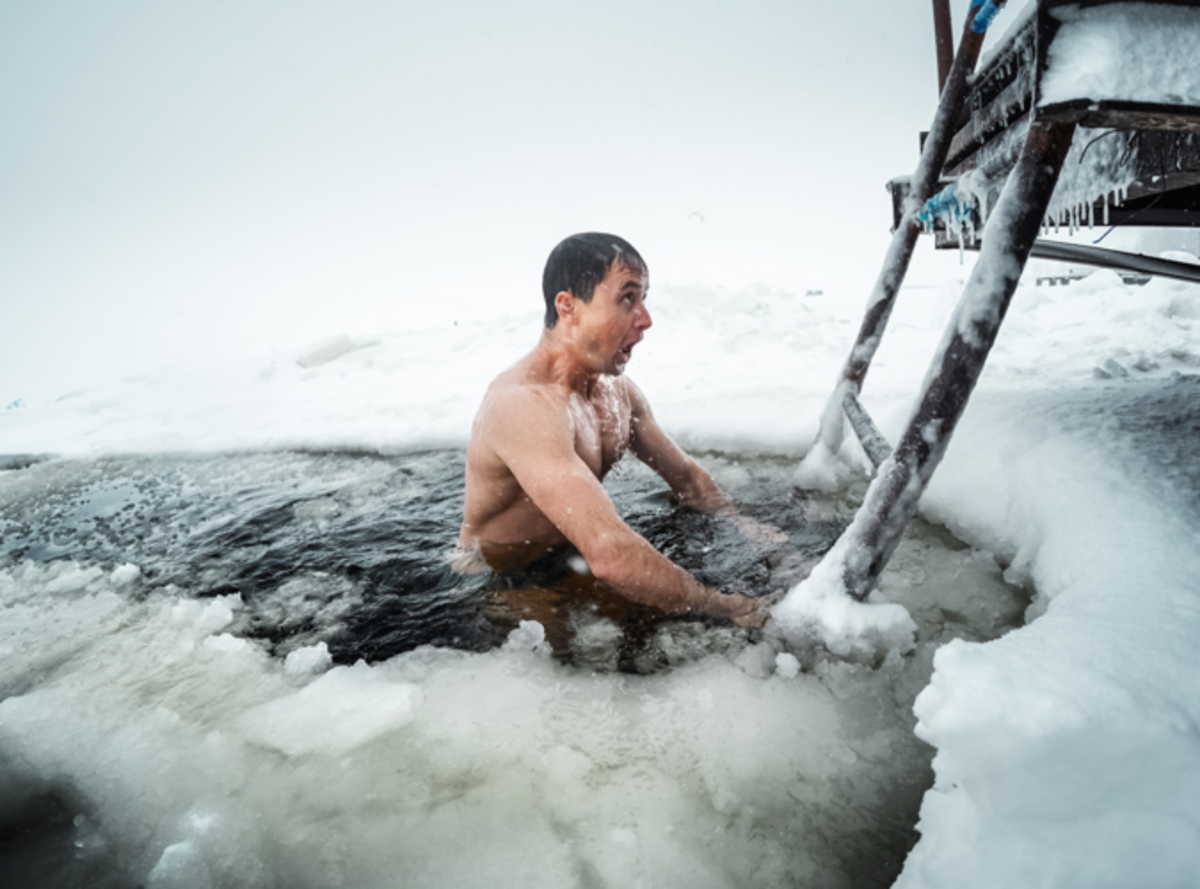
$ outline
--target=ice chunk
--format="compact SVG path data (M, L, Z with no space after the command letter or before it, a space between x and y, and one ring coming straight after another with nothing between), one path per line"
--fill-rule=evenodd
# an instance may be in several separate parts
M190 625L197 636L203 636L219 632L232 623L234 608L241 605L240 595L217 597L207 602L192 600L180 600L171 607L171 619L175 624Z
M166 847L147 878L147 889L208 889L213 885L211 875L205 860L194 842L189 840L175 843Z
M824 440L818 439L813 444L797 468L793 478L794 483L802 489L829 492L837 491L845 482L849 474L848 468Z
M522 620L516 629L510 632L503 646L506 651L529 651L539 654L550 654L550 647L546 641L545 629L540 622L528 620Z
M325 672L332 664L332 659L326 642L322 641L317 644L295 649L286 656L284 664L284 669L287 674L294 676L301 676Z
M794 678L800 674L800 662L794 655L788 652L779 652L775 658L775 670L776 674L786 679Z
M352 666L334 668L302 689L248 711L240 721L248 738L293 756L315 753L343 754L409 724L420 706L423 696L418 686L389 679L383 672L361 661Z
M817 642L839 657L870 662L893 650L910 650L914 644L916 625L902 605L878 601L874 595L873 601L861 602L849 596L840 577L842 564L836 548L815 567L811 575L793 588L784 599L772 609L772 615L790 644L804 646Z
M110 580L113 585L118 587L122 587L130 585L141 577L141 571L138 566L130 563L125 563L114 568L110 575Z
M365 338L353 338L343 333L320 340L312 344L301 353L296 359L296 363L301 367L307 369L329 363L348 353L375 345L380 341L375 339Z
M256 652L257 650L254 644L248 640L228 633L220 633L206 638L201 645L203 650L225 655L237 655Z
M82 592L90 584L102 576L103 572L98 567L81 568L73 564L68 564L63 567L55 578L46 584L44 592L55 595Z
M775 649L769 642L763 642L758 644L745 647L734 659L734 664L747 675L755 678L764 679L771 675L774 664Z

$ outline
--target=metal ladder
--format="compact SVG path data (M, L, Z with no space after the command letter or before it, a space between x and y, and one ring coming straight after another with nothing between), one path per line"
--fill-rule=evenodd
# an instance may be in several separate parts
M876 471L855 518L823 559L834 560L847 594L861 601L872 590L918 507L918 503L943 456L980 375L1029 255L1127 268L1200 282L1200 267L1110 250L1037 240L1078 123L1128 129L1200 131L1200 109L1193 106L1129 108L1136 103L1088 103L1044 111L1031 99L1024 139L999 198L992 209L980 255L932 362L908 423L894 447L887 442L858 398L885 329L922 227L916 217L937 186L968 97L970 77L978 59L984 33L972 26L981 3L975 2L969 12L960 45L944 81L938 107L915 173L905 185L905 199L896 202L896 225L856 339L821 417L819 434L806 458L818 463L838 452L848 420ZM1039 0L1034 24L1045 49L1056 26L1046 12L1055 0ZM936 28L948 28L944 0L934 0ZM1200 205L1186 224L1200 225Z

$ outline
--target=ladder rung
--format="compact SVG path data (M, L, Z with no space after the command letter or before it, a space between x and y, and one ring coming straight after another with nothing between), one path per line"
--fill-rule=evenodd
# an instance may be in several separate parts
M867 455L876 469L891 455L892 449L871 418L852 391L847 391L843 400L843 409Z

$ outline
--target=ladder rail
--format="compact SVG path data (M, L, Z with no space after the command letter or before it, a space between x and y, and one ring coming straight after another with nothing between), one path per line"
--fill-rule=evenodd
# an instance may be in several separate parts
M936 187L963 109L971 75L978 60L985 34L972 29L976 10L973 4L964 24L963 34L942 91L932 124L923 145L919 162L912 177L907 209L889 244L880 273L873 287L858 334L820 421L820 427L814 447L821 446L828 452L836 452L844 436L842 403L847 392L858 394L890 318L896 297L903 282L921 229L914 217Z
M840 539L825 557L843 560L840 569L847 594L861 600L870 592L904 532L932 475L941 460L986 361L1038 233L1074 133L1075 124L1036 124L1029 127L1023 148L994 212L981 253L929 370L912 417L890 457L879 468L856 515Z

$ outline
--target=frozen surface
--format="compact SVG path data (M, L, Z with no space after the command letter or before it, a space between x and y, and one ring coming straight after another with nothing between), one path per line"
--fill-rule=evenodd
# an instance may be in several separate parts
M726 655L706 654L703 638L677 637L678 666L653 676L632 676L568 667L550 658L540 623L524 622L501 647L483 654L428 646L373 664L329 666L319 646L274 659L255 641L230 635L243 605L237 596L198 601L168 589L130 600L109 575L62 562L0 569L0 823L49 796L75 816L67 832L79 866L110 861L130 878L115 885L268 887L507 886L871 886L897 871L912 821L880 819L880 812L914 807L928 781L928 749L913 733L908 701L927 680L932 651L954 634L993 635L1021 610L990 556L925 539L911 539L897 560L897 587L924 627L918 653L870 668L831 659L803 659L766 641Z
M1193 6L1150 3L1112 3L1089 8L1066 6L1055 11L1063 23L1049 49L1048 67L1043 78L1040 104L1047 105L1076 99L1145 101L1154 103L1200 105L1200 69L1195 60L1200 57L1200 10Z
M1139 144L1134 133L1077 126L1063 168L1047 208L1045 225L1053 229L1053 233L1073 234L1078 230L1107 225L1108 209L1124 201L1128 189L1136 179ZM1103 202L1099 215L1094 209L1097 201Z
M918 741L896 701L927 682L914 666L942 642L927 629L867 665L812 658L779 643L732 658L706 655L658 676L631 679L569 670L546 658L529 634L485 655L429 648L368 666L329 669L320 650L298 649L287 663L229 632L244 607L233 597L197 602L163 593L130 597L142 581L132 565L13 565L0 572L4 806L18 806L52 786L82 818L74 828L83 847L121 848L128 872L160 885L322 885L391 885L397 876L382 848L404 859L412 885L812 885L841 863L796 851L795 836L843 838L854 830L830 801L871 801L883 770L912 768L913 793L928 785ZM976 395L922 509L964 539L987 548L1037 590L1028 626L995 640L944 644L915 709L917 736L936 746L934 787L924 795L918 841L899 886L1185 886L1200 866L1198 582L1200 291L1177 281L1130 287L1106 271L1064 288L1020 287ZM23 454L344 445L397 452L462 442L484 381L536 338L537 306L521 317L422 330L368 332L374 345L339 352L326 341L292 354L225 356L210 369L150 369L140 378L75 380L52 394L4 393L21 405L0 413L0 453ZM662 287L654 298L655 323L629 369L684 445L799 456L807 446L856 326L861 294ZM960 284L905 289L868 380L863 401L893 439L942 333ZM987 587L978 552L945 559L931 550L894 563L882 581L880 603L901 606L920 628L953 621L954 606L919 601L969 575L960 599L984 611L1002 587ZM849 443L821 467L836 487L862 463ZM11 468L0 479L17 486L25 471Z
M862 603L848 596L838 572L841 564L834 552L828 560L823 561L773 609L772 614L780 629L792 644L801 645L811 640L818 642L835 655L848 659L875 662L890 652L906 652L912 650L917 630L915 623L903 606L883 600L877 593Z
M990 644L953 641L936 653L934 679L916 701L917 733L938 747L935 788L925 796L920 826L923 836L897 886L1190 886L1200 864L1196 822L1200 785L1200 659L1195 642L1200 635L1200 521L1196 495L1200 487L1200 382L1193 378L1166 385L1127 382L1047 396L989 399L978 405L926 498L926 510L969 538L987 541L1010 561L1009 577L1028 577L1038 591L1029 626Z

